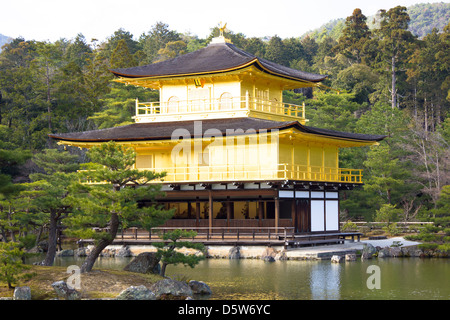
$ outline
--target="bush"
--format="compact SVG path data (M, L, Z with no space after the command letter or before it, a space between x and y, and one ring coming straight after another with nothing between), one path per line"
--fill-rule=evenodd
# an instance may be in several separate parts
M393 224L388 225L384 227L383 228L384 231L390 235L393 236L400 234L401 232L400 228L397 225L397 223L393 223Z
M344 231L357 231L358 229L357 225L350 220L349 220L343 225L341 230Z
M13 284L17 284L21 280L25 280L31 278L34 274L24 274L23 271L28 270L31 266L23 265L22 259L25 254L22 249L19 248L19 244L12 242L5 243L0 241L0 281L6 282L9 289L13 288Z

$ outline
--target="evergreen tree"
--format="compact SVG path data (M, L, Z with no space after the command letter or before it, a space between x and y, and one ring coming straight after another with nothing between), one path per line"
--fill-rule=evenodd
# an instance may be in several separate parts
M390 78L390 100L392 108L397 108L399 105L397 97L399 93L398 88L399 71L403 69L407 61L407 58L413 48L415 38L408 29L408 24L410 20L405 7L398 6L389 10L380 10L381 21L380 22L380 28L375 31L376 39L378 46L377 62L380 72L389 74Z
M192 268L205 258L204 254L205 246L201 243L195 243L185 240L180 242L180 239L186 239L195 237L198 234L194 231L182 230L176 230L164 233L161 237L164 242L154 243L154 246L158 249L156 254L162 263L160 275L164 277L167 265L172 264L183 264ZM201 254L185 254L176 250L182 248L194 249L203 253Z
M147 206L140 205L139 200L152 201L159 193L160 186L152 181L163 177L165 174L158 174L150 171L133 169L136 155L133 149L117 144L112 141L90 149L87 154L93 162L82 166L86 170L79 173L80 180L87 183L74 182L66 203L72 205L74 212L69 220L72 234L80 238L94 239L95 246L90 253L81 268L81 272L89 272L103 249L112 243L116 236L119 228L140 227L148 230L163 223L172 216L173 211L166 211L154 204Z
M133 67L137 66L137 63L130 51L126 41L125 39L122 39L117 42L117 45L112 53L110 63L110 65L112 69L121 68L126 68Z
M48 223L48 249L42 265L49 266L53 265L54 260L57 248L57 240L58 226L63 218L66 218L71 209L64 201L68 194L68 187L76 177L75 173L79 166L76 162L78 156L69 154L68 152L61 152L55 149L47 149L42 152L35 155L33 159L34 163L40 167L43 172L35 173L30 175L31 180L38 183L31 184L29 189L36 189L40 194L33 199L33 204L38 211L46 215L45 219Z
M353 11L353 14L346 19L345 26L342 32L342 34L338 41L338 45L333 48L333 52L340 52L353 62L359 63L363 62L363 58L365 54L366 43L371 37L371 33L366 23L367 17L362 14L361 10L358 8Z

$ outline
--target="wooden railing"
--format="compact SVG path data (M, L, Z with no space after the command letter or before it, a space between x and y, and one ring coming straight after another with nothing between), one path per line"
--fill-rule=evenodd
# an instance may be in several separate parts
M166 176L159 180L153 182L158 183L163 182L167 183L176 182L180 183L187 182L239 181L289 180L328 182L349 183L362 184L362 169L349 169L299 165L283 164L279 164L274 167L243 164L242 165L204 166L192 166L161 168L137 168L143 170L154 171L158 173L165 172ZM98 182L87 179L83 183L90 184L101 184L105 182ZM88 170L78 170L81 171L88 172Z
M247 95L247 96L223 98L217 99L204 99L161 102L140 102L136 98L136 116L172 114L177 115L181 113L188 113L233 110L253 110L268 113L283 115L305 119L305 105L300 106L298 105L268 100L264 100Z
M170 167L171 168L145 168L143 169L159 172L166 172L166 176L163 179L164 182L189 182L200 181L204 182L213 181L244 181L267 180L294 180L307 181L353 183L362 183L362 169L356 169L334 168L329 167L298 165L287 164L285 163L272 166L264 166L244 164L227 165Z
M149 241L147 240L160 241L161 239L161 235L174 230L179 229L196 231L198 235L188 239L195 241L215 241L213 240L222 241L278 241L295 237L294 236L294 227L258 227L254 228L250 227L186 227L182 228L176 227L158 227L147 231L135 228L130 228L122 231L117 235L116 240Z

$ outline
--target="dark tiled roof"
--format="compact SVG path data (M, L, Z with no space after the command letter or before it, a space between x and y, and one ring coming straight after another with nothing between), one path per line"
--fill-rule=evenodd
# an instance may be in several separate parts
M296 121L276 121L251 118L234 118L230 119L221 119L205 120L199 121L201 126L194 127L196 121L159 122L155 123L138 123L105 129L81 132L54 134L48 135L52 138L59 140L83 142L104 142L112 140L117 141L160 140L165 140L170 139L174 133L181 133L175 137L176 139L188 132L192 138L205 136L205 132L215 136L219 134L225 135L238 134L248 134L255 131L260 132L263 130L295 128L303 132L324 136L354 140L371 141L380 141L386 137L382 135L372 135L348 133L310 127L302 125Z
M216 43L190 53L182 55L172 59L148 65L130 68L120 69L114 69L110 71L117 76L128 78L153 77L176 76L207 73L222 72L226 70L235 70L253 64L257 65L261 69L269 73L297 80L313 82L320 82L328 76L309 73L294 69L289 68L257 57L238 48L232 44L228 43Z

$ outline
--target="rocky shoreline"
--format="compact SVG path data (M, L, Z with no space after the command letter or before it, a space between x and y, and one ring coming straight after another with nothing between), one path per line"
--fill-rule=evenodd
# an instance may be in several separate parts
M337 245L329 246L307 247L299 249L286 249L281 246L212 246L206 247L206 258L213 259L260 259L265 261L290 260L328 260L334 255L355 254L363 258L363 251L365 247L373 247L372 252L372 257L385 258L413 257L426 258L450 258L450 253L434 249L425 249L419 248L417 244L407 245L403 245L399 241L395 241L390 245L374 245L370 243L361 243L358 247L357 243L340 246ZM109 257L113 258L128 257L137 257L140 253L147 252L156 252L156 248L152 246L146 245L141 246L135 245L131 246L125 245L112 245L103 250L100 257ZM56 256L63 256L84 257L88 255L92 246L75 249L69 249L58 251ZM198 251L187 249L180 250L185 254L200 254Z

